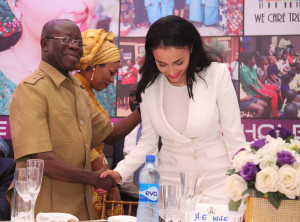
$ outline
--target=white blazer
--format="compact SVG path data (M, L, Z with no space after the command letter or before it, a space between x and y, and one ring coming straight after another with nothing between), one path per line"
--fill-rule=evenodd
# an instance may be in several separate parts
M204 78L205 82L197 76L197 82L193 86L193 91L194 99L190 99L189 106L189 113L187 126L182 134L173 129L167 121L163 109L163 91L164 81L168 81L164 75L160 74L152 85L147 88L142 96L142 102L140 105L142 117L142 135L136 148L119 163L115 170L119 172L122 178L121 183L127 179L145 160L145 156L153 154L157 148L158 142L158 137L161 136L163 145L158 155L159 161L158 168L161 174L161 183L167 184L180 183L179 173L186 171L197 171L205 176L200 185L204 191L204 196L200 202L215 203L227 203L227 199L224 193L224 183L225 175L232 157L237 150L246 146L245 136L244 136L241 125L240 112L236 95L227 66L219 63L213 63L200 75Z

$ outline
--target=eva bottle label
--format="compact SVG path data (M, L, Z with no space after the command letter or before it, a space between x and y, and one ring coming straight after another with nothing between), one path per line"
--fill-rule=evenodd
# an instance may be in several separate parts
M140 184L139 187L139 202L158 203L159 191L159 185L157 184Z

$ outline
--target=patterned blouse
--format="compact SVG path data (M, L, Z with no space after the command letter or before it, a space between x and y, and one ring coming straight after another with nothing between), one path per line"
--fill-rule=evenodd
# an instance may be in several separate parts
M88 94L90 99L94 106L108 118L110 119L109 115L99 102L97 99L95 94L91 86L88 82L85 77L83 77L80 73L76 73L74 76L81 82L83 87L84 87ZM92 196L93 196L93 200L95 216L96 219L100 219L103 206L103 197L98 195L97 192L93 191ZM107 161L103 152L104 144L103 142L101 145L91 150L91 154L90 159L92 161L96 159L99 155L102 161L107 163ZM116 204L112 210L108 207L106 208L105 215L107 217L114 215L120 215L124 214L124 210L122 206L123 205L118 204L117 205ZM119 194L119 190L117 188L113 188L110 192L110 193L114 192ZM117 201L120 199L112 199ZM107 169L109 169L108 164L107 165ZM113 214L112 212L113 209Z
M85 77L83 77L80 73L76 73L74 76L80 81L83 87L84 87L88 94L90 99L94 106L95 108L96 106L97 110L104 114L109 120L110 118L110 116L109 115L99 102L96 97L91 86L88 82ZM99 146L94 148L99 154L102 160L106 159L103 153L104 143L103 143ZM99 156L95 156L95 152L94 154L92 149L91 154L91 162Z

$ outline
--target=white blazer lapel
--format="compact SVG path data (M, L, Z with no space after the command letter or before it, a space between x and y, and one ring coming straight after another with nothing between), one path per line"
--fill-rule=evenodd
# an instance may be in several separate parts
M201 79L197 76L197 80L198 81L194 82L193 89L193 99L190 99L189 106L189 113L188 120L186 128L183 133L183 135L192 139L193 138L199 138L199 135L209 129L205 129L203 123L208 120L203 119L206 115L205 116L205 112L210 112L212 111L208 109L209 104L211 101L211 96L208 90L206 83ZM208 83L210 81L206 78L206 82Z
M156 120L160 121L161 122L156 122L157 125L159 125L159 129L157 129L160 135L165 135L163 136L167 138L181 143L186 143L191 141L191 139L176 131L168 122L165 115L163 108L163 93L164 81L167 81L167 78L163 75L162 74L157 78L158 83L153 88L153 92L151 93L155 93L156 103L155 107L153 110L155 116L160 118Z

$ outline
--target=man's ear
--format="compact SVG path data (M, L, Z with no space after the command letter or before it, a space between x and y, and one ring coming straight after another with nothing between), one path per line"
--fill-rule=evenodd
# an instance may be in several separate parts
M46 52L48 51L49 44L49 40L45 38L41 38L40 43L42 50Z

